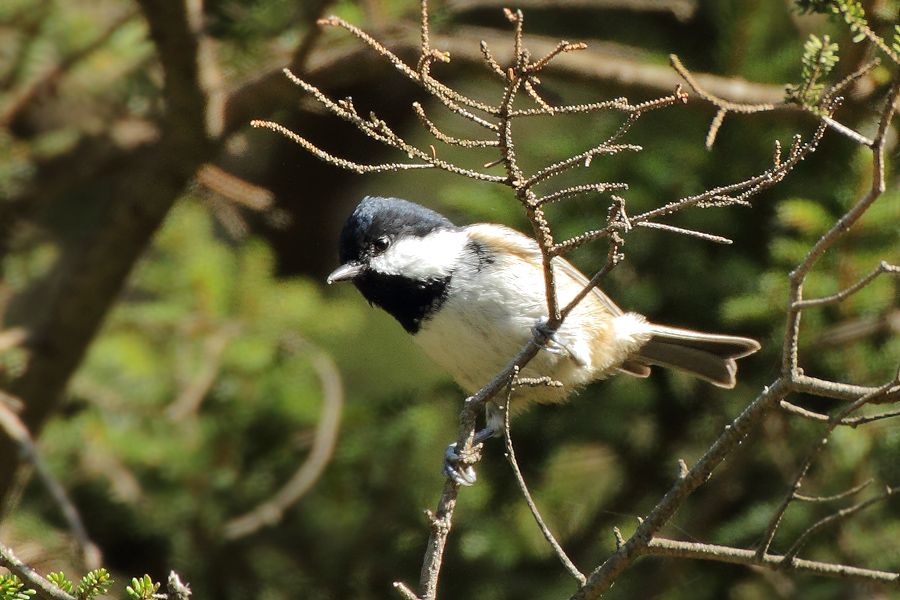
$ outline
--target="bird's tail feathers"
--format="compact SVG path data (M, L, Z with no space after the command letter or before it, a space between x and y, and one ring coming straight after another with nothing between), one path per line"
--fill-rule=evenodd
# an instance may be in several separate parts
M642 365L651 365L680 370L705 380L719 387L730 388L735 387L737 367L736 360L760 350L760 344L750 338L701 332L673 327L650 324L652 338L622 367L626 371L639 376L646 374L646 366L641 370Z

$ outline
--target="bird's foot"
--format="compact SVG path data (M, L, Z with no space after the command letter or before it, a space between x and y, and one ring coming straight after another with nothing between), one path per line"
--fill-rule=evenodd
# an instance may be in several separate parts
M471 486L476 482L477 478L473 465L480 460L482 444L473 445L468 452L461 452L457 450L457 443L452 443L446 448L443 467L443 473L459 485L464 486Z
M585 358L571 347L560 340L557 331L551 331L548 325L548 317L540 317L532 328L532 332L535 337L537 342L542 345L545 350L554 354L570 356L579 366L583 366L587 364Z

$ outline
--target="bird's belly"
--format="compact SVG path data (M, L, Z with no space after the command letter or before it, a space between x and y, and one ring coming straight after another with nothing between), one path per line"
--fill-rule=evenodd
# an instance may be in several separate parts
M440 310L424 323L414 338L426 354L453 377L466 393L473 393L485 385L507 365L533 336L533 328L543 315L540 311L525 311L521 314L511 315L504 313L502 307L492 306L489 302L455 301L451 299L442 306ZM563 387L545 387L522 389L515 399L544 402L557 402L565 399L574 387L587 381L589 373L564 351L542 349L523 370L520 377L549 377L562 383Z

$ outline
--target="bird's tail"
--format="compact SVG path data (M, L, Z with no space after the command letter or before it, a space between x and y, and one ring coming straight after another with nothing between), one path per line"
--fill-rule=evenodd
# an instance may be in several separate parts
M737 367L736 360L760 350L760 344L754 340L742 337L707 333L673 327L651 324L651 339L623 365L623 370L634 375L647 376L651 365L680 370L707 381L719 387L730 388L735 387Z

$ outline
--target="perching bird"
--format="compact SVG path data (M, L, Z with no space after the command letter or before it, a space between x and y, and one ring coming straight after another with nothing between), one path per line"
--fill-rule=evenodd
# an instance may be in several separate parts
M466 393L474 393L493 378L548 319L541 254L536 241L510 228L495 224L476 224L459 227L435 211L398 198L365 197L349 218L341 231L339 254L342 265L328 276L328 283L351 280L370 303L379 306L395 318L433 361L450 373ZM623 311L597 287L570 313L545 346L522 371L519 377L547 377L563 385L519 388L512 399L513 410L530 402L561 402L579 387L619 371L639 377L649 376L652 365L680 370L723 388L735 387L737 366L735 360L757 351L761 346L753 339L700 332L655 324L638 314ZM586 277L565 259L554 258L553 265L560 306L564 306L589 282ZM453 450L448 448L447 473L463 485L474 482L474 471L455 468ZM488 426L475 437L478 442L498 433L502 422L488 404Z

